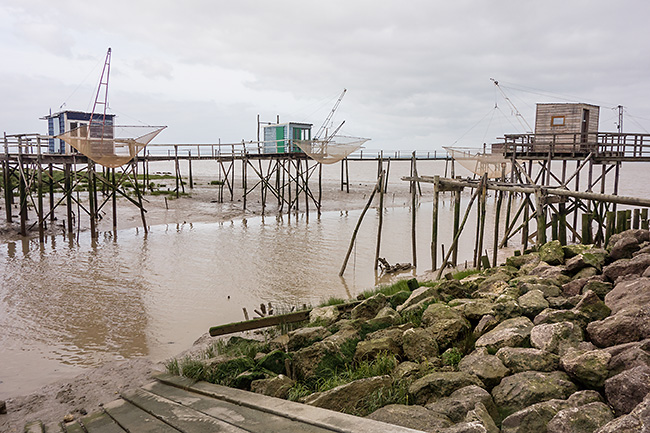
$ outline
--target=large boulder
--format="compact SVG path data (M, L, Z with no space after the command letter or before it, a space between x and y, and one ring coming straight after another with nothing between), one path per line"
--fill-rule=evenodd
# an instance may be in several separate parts
M650 240L650 232L647 230L642 230L635 229L629 230L611 236L608 242L607 249L609 252L610 260L615 261L624 258L628 258L632 257L632 254L640 249L640 244Z
M374 360L379 354L388 353L397 356L401 356L402 352L401 346L393 339L389 337L361 341L357 344L354 357L355 361Z
M340 351L340 346L330 341L320 341L304 348L294 353L292 363L294 376L303 379L308 379L314 376L324 358L328 356L336 356Z
M324 324L326 327L340 319L341 313L336 305L331 305L333 306L329 306L314 308L312 309L309 315L310 323L315 324Z
M560 410L549 422L546 428L547 433L592 433L609 422L614 418L612 411L607 405L601 402L594 402L586 405Z
M388 299L383 293L379 293L365 300L351 310L351 318L354 320L358 319L361 320L369 320L375 317L379 312L383 308L388 305Z
M478 386L474 385L470 385L459 389L450 394L448 397L444 397L434 401L426 406L427 409L433 412L442 414L453 422L457 423L462 421L470 410L474 408L477 403L483 404L493 419L498 419L498 412L490 393Z
M471 385L483 386L483 383L475 376L471 374L463 372L433 372L413 382L409 387L408 391L416 404L423 404L448 396L455 391L461 388Z
M589 323L586 329L588 335L591 341L596 345L600 347L608 347L650 338L650 306L637 307L623 310L602 320Z
M609 373L610 377L616 375L626 370L645 365L650 367L650 339L647 339L640 342L627 343L602 349L611 354L611 358L608 365Z
M558 240L553 240L541 246L539 250L539 256L541 260L553 266L558 265L564 263L564 252L563 248L561 244Z
M578 346L583 340L582 330L575 324L571 322L561 322L555 323L537 325L531 329L530 338L531 345L535 348L560 355L561 357L569 348Z
M559 356L550 352L545 351L533 348L521 348L503 347L495 354L502 362L504 366L508 368L513 373L517 373L525 371L537 371L548 372L557 370L559 365Z
M566 372L576 381L586 387L594 389L600 388L604 385L609 373L608 366L611 358L611 354L603 350L594 350L586 351L574 349L570 349L561 357L560 364L562 369Z
M554 297L559 296L561 292L560 287L546 280L534 280L537 282L520 282L517 286L521 294L525 294L529 292L534 290L538 290L542 292L545 298Z
M639 404L627 415L614 419L597 431L597 433L647 433L650 429L650 394L648 394L643 401Z
M373 319L368 320L367 324L373 327L390 326L396 324L400 322L401 318L400 314L395 311L391 306L386 306L381 309Z
M574 311L584 314L590 322L592 321L601 320L609 316L611 312L610 308L605 304L595 292L589 290L584 293L578 304L574 307Z
M489 355L486 348L477 348L476 350L462 359L458 365L459 370L475 375L481 380L487 389L491 389L495 386L499 384L502 378L510 374L510 370L506 368L500 359L493 355Z
M288 351L296 351L313 343L322 340L332 334L328 329L322 326L318 326L316 327L305 327L289 332L289 340L287 344Z
M431 302L443 300L438 290L437 286L435 287L422 286L412 291L408 299L403 303L395 309L400 313L426 300Z
M494 304L486 299L478 298L480 299L455 299L449 302L449 306L462 313L464 317L470 320L479 320L486 315L494 315Z
M499 385L492 390L492 395L495 403L503 415L508 415L533 404L552 399L565 399L573 393L577 391L577 387L570 379L566 373L558 371L548 373L532 371L526 371L509 376L504 378Z
M365 399L371 394L380 390L391 386L393 380L389 375L360 379L334 388L327 391L314 393L305 399L304 403L314 406L337 411L346 410L353 410L362 405Z
M533 318L545 309L549 307L549 303L545 298L543 292L539 290L531 290L526 293L518 298L517 301L518 304L522 310L523 314L532 319Z
M442 351L452 346L460 344L471 332L471 324L461 313L444 304L431 304L425 311L422 316L422 324L434 337L441 351Z
M288 396L290 388L294 385L295 382L286 376L282 375L277 376L272 378L255 380L251 382L251 391L257 393L266 395L278 398L282 398L286 399Z
M642 277L618 283L605 297L605 303L611 310L613 315L624 309L635 308L641 306L650 304L650 278Z
M533 319L535 325L547 324L565 322L570 322L575 324L582 328L586 327L589 322L588 317L583 313L575 309L565 310L567 309L555 309L549 308L544 310Z
M390 404L379 409L367 416L367 418L420 431L436 433L442 429L451 426L453 423L444 415L436 412L430 411L421 406L413 405Z
M609 403L614 409L617 416L630 413L650 392L650 367L646 366L639 366L623 372L605 381L605 394Z
M441 433L500 433L499 429L485 407L482 403L477 403L472 410L468 412L463 422L456 424L453 426L441 430Z
M582 406L594 402L602 402L602 399L598 393L594 391L578 391L570 396L567 400L553 399L534 404L512 414L505 418L502 423L502 433L528 433L545 432L548 422L561 410L573 407Z
M492 330L481 336L475 343L475 347L486 347L490 353L494 353L503 347L514 347L521 346L529 341L531 330L534 326L530 319L526 317L518 317L503 321Z
M404 355L408 360L419 362L436 357L439 353L439 348L435 337L428 329L420 328L415 328L404 331L402 338L402 347Z
M620 259L603 268L603 274L609 281L616 282L618 278L623 276L627 277L632 276L641 276L650 265L650 254L641 254L629 259Z

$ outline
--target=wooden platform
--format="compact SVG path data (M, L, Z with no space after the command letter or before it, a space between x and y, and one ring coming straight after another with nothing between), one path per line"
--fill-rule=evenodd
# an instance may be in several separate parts
M190 433L217 432L240 433L248 432L317 433L333 432L366 433L377 432L414 433L418 431L357 417L254 393L165 374L157 375L155 381L128 394L122 395L120 399L105 405L102 412L91 414L65 426L66 433L104 433L143 432L170 433L185 432Z

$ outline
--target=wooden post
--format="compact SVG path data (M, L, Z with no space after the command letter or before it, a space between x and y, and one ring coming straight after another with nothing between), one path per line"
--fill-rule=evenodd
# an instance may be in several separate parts
M19 188L19 195L20 217L20 232L22 236L27 236L26 222L28 218L27 199L27 178L23 164L22 157L22 141L19 137L18 152L18 166Z
M483 249L485 228L486 214L487 190L487 186L485 183L482 187L482 190L480 198L480 227L478 247L478 256L480 257L482 253Z
M566 229L567 231L566 215L565 206L563 202L559 205L558 228L558 239L563 246L567 244L567 236Z
M462 190L456 190L453 192L454 196L454 205L453 228L453 233L454 239L459 232L460 216L461 198L461 194ZM458 261L458 247L452 249L452 265L456 268Z
M536 217L537 221L537 247L541 247L542 245L546 243L546 213L545 209L546 195L546 191L541 188L537 188L535 192Z
M611 236L615 233L616 233L616 213L613 211L608 211L606 215L606 223L605 242L605 246L607 245Z
M431 255L432 269L433 270L437 269L437 253L438 231L438 222L439 200L439 176L435 175L434 178L434 189L432 223ZM413 194L415 194L415 186L413 189Z
M338 276L343 276L356 239L357 234L364 217L367 212L380 185L380 181L378 180L373 189L370 195L369 199L362 212L358 220L352 235L348 249L341 268Z
M416 236L416 194L415 181L412 180L410 183L411 201L411 235L412 257L412 262L414 267L417 267L417 259ZM411 162L411 174L413 177L413 159Z
M37 169L38 207L38 219L39 241L42 244L45 240L44 232L45 228L45 224L43 202L43 186L42 167L41 148L40 137L37 137Z
M179 198L180 194L180 182L181 184L180 175L180 170L178 156L178 146L174 144L175 158L175 174L176 188L175 190L176 194L176 198Z
M132 167L135 183L135 190L137 197L140 210L142 225L143 223L143 229L145 234L149 233L146 221L145 214L146 210L144 209L142 199L142 195L139 188L137 180L137 160L133 163Z
M497 258L498 244L500 221L501 210L502 204L504 191L499 191L497 201L496 208L493 245L492 265L497 267Z
M616 229L617 233L619 233L625 231L626 223L626 217L625 210L620 210L616 212L617 214L617 220Z
M193 189L193 184L194 186L193 180L192 163L192 159L191 150L188 150L188 161L189 181L189 185L190 189Z
M384 197L384 185L385 171L382 170L379 177L379 213L378 224L377 237L375 259L374 265L374 269L377 270L379 266L379 258L381 243L381 237L383 225Z
M11 179L10 168L9 156L8 143L7 136L5 131L4 136L5 159L3 162L3 169L4 191L5 204L6 218L7 223L12 223L13 220L12 215L12 208L11 208L13 201L12 195L13 193L13 188Z
M110 170L112 189L113 187L112 196L112 217L113 231L116 232L117 230L117 193L116 191L118 187L116 184L115 167Z
M633 228L635 229L639 229L640 227L640 209L636 208L633 211Z
M65 167L64 177L67 215L67 232L72 235L73 232L72 199L71 174L71 164L67 163L66 162Z
M54 179L53 164L49 162L48 167L48 171L50 180L49 181L49 207L50 221L53 225L55 220L54 207Z
M97 205L95 193L94 170L94 163L89 160L87 168L88 185L89 205L90 227L92 239L97 238L96 227L96 217ZM136 181L137 184L137 178Z
M589 213L583 213L582 216L582 244L590 244L593 242L592 229L591 224L592 226L592 215Z
M318 189L318 207L317 211L319 216L321 215L321 209L322 189L322 171L323 165L322 163L318 163L319 167Z

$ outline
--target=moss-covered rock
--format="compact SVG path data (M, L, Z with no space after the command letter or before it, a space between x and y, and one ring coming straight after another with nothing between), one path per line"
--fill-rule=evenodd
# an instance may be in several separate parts
M564 262L564 252L563 248L561 244L558 240L553 240L541 246L539 250L539 256L541 260L553 266L563 264Z

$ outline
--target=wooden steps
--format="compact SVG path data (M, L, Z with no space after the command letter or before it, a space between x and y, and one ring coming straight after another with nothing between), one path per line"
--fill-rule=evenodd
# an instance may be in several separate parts
M122 433L126 432L151 433L205 433L209 432L242 433L248 432L255 433L313 433L342 432L349 433L371 433L378 432L413 433L417 431L409 429L254 393L165 374L159 374L155 381L132 392L122 395L120 399L105 405L103 411L85 416L79 420L62 426L65 433Z

